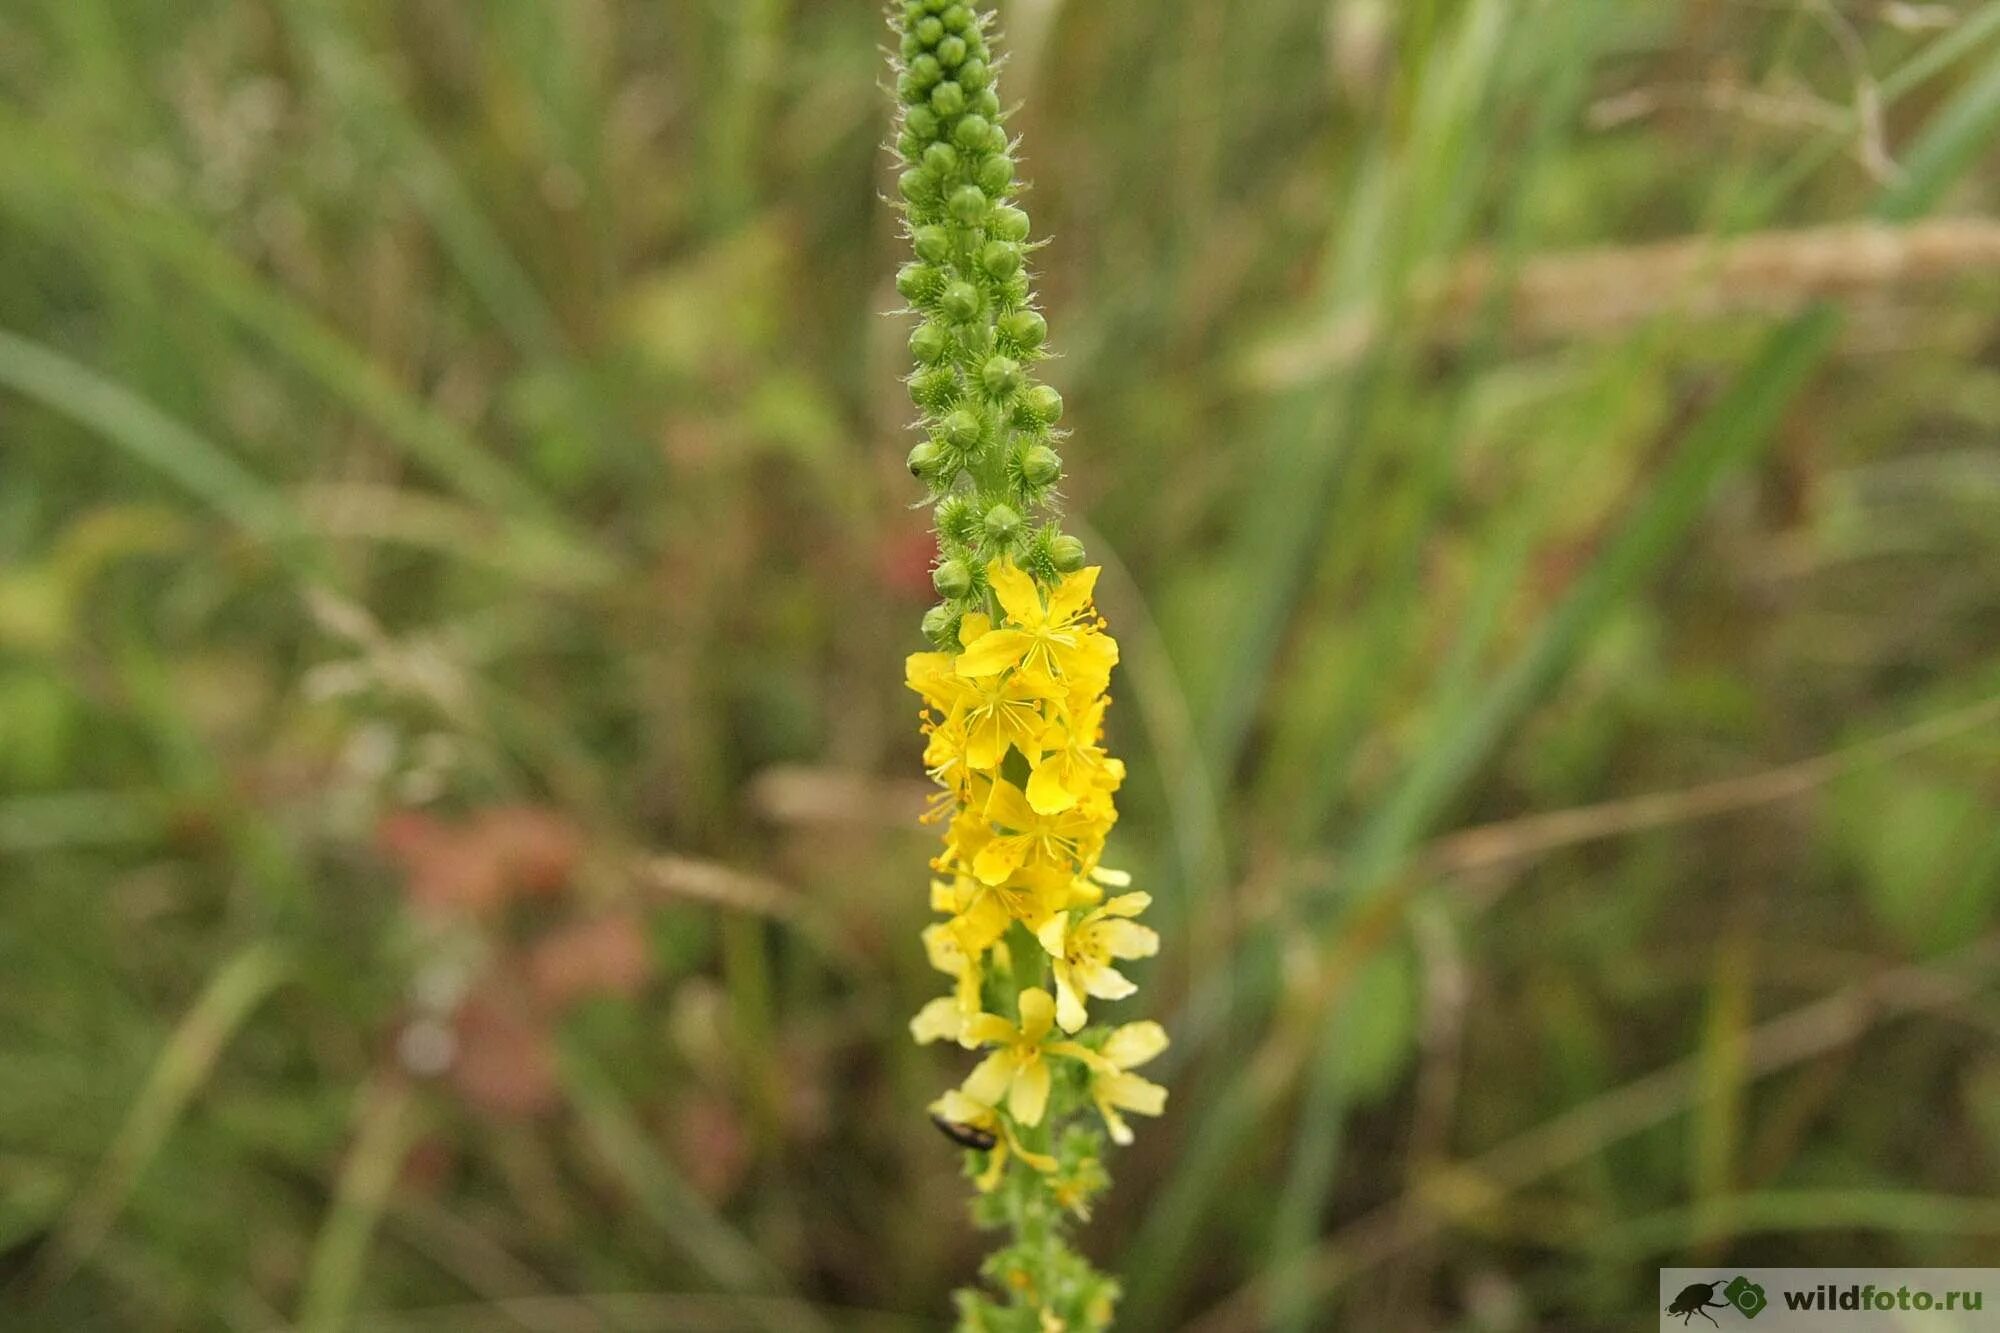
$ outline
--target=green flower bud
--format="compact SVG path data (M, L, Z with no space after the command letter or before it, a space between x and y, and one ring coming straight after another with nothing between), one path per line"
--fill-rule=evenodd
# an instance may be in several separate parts
M906 31L900 41L899 49L902 59L907 62L914 59L924 51L925 47L914 31Z
M1062 534L1055 537L1049 544L1050 558L1056 569L1065 573L1070 573L1082 568L1086 558L1086 551L1082 542L1073 535Z
M966 225L976 224L984 218L988 204L987 197L979 186L967 184L953 191L948 201L948 206L953 216Z
M1024 380L1020 364L1010 357L999 355L987 359L980 370L981 381L988 393L997 398L1006 396L1018 390Z
M942 185L956 174L960 165L958 152L950 145L942 142L935 142L923 151L922 160L924 170Z
M947 415L941 424L941 436L952 447L962 452L968 452L978 445L982 432L982 423L976 413L963 409L958 409Z
M1029 279L1025 271L1018 270L1004 279L998 279L998 289L995 295L995 304L1000 311L1007 312L1022 307L1028 302L1030 295Z
M949 455L946 449L934 441L924 441L913 447L908 454L907 463L911 474L920 479L929 480L938 476L947 462Z
M965 281L954 281L946 286L940 299L940 306L946 317L957 323L969 323L979 314L980 300L977 290Z
M1000 239L1018 243L1026 240L1030 229L1030 219L1025 211L1010 205L1001 205L994 210L990 223L991 231ZM920 245L918 254L927 259L932 259L931 255L924 255Z
M913 235L913 246L919 258L932 264L942 264L950 256L952 248L951 234L943 227L932 223L918 228Z
M899 192L905 200L911 203L918 203L935 196L935 189L931 181L920 169L912 168L900 173L898 183Z
M932 322L924 322L911 332L908 342L909 350L916 359L927 364L934 363L942 359L950 349L950 335L942 325Z
M949 368L940 366L920 373L912 377L908 385L913 403L929 412L937 413L946 411L960 400L960 386L956 373Z
M973 583L972 572L962 560L951 559L943 562L933 571L933 585L939 594L949 599L963 597L970 591Z
M966 99L964 91L958 83L946 80L930 90L930 105L940 116L947 117L958 115L966 109Z
M945 34L945 29L940 19L936 17L934 10L931 15L921 18L914 24L913 31L919 40L927 47L935 47Z
M996 196L1006 193L1014 178L1015 164L1011 158L1003 154L988 157L981 162L977 171L977 181L986 193Z
M1019 467L1023 481L1032 486L1041 487L1054 483L1061 476L1061 461L1056 452L1046 445L1033 445L1021 455Z
M896 145L899 154L905 162L915 163L919 158L927 141L906 130L897 136Z
M961 34L973 26L970 12L964 4L954 3L943 9L941 17L945 30L950 33Z
M956 547L969 546L977 541L983 524L983 516L969 497L963 494L946 495L938 504L935 511L936 528L945 542Z
M984 60L973 58L964 61L957 66L955 76L962 87L971 92L976 92L985 88L992 82L992 74L989 66Z
M983 115L974 113L965 115L953 129L953 136L959 145L968 151L982 151L988 147L991 124Z
M928 53L917 57L910 62L907 72L917 87L927 91L939 83L945 76L939 58Z
M1004 340L1024 352L1031 352L1040 348L1047 337L1046 321L1037 311L1023 309L1006 313L997 322L998 332Z
M958 617L948 606L942 604L933 607L925 613L921 623L922 633L934 644L948 649L956 645Z
M925 16L929 12L922 0L906 0L903 9L904 22L907 27L918 24Z
M1023 521L1019 513L1007 504L999 503L988 509L984 518L984 524L987 534L996 541L1004 542L1009 540L1019 532Z
M896 278L897 291L908 300L916 302L925 300L937 293L941 275L937 268L922 263L906 263L899 268Z
M987 243L980 252L980 266L993 277L1004 280L1021 271L1022 259L1020 248L1011 242L996 240Z
M966 42L962 37L954 35L943 38L936 46L936 59L943 68L954 69L964 62L968 54Z
M935 139L940 128L939 118L932 109L924 105L915 105L908 108L904 120L905 128L911 133L924 140Z
M997 118L1000 112L1000 103L995 89L991 86L976 92L970 99L969 109L991 120Z
M1063 402L1059 393L1051 386L1045 384L1032 386L1022 394L1019 403L1019 412L1034 424L1050 425L1060 420L1063 412Z
M906 71L897 76L896 89L899 99L906 104L920 102L924 96L923 86L915 76Z

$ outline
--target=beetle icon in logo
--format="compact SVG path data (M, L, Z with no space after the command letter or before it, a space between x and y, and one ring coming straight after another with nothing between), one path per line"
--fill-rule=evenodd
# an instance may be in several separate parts
M1694 1314L1699 1313L1712 1324L1716 1322L1706 1311L1710 1308L1731 1308L1726 1302L1710 1302L1719 1282L1691 1284L1682 1289L1667 1308L1667 1313L1682 1315L1684 1325L1689 1323Z
M1769 1304L1762 1287L1739 1275L1729 1282L1721 1293L1723 1300L1712 1300L1721 1281L1690 1284L1682 1289L1667 1308L1668 1315L1680 1315L1686 1325L1697 1312L1712 1324L1716 1324L1714 1317L1706 1312L1711 1309L1734 1309L1747 1318L1753 1318Z

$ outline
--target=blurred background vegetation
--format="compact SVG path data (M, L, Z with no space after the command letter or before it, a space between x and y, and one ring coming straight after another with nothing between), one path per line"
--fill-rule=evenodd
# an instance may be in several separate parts
M879 15L869 0L14 1L0 17L0 1326L10 1330L935 1329L978 1258L956 1154L920 1112L963 1060L907 1043L904 1019L943 983L927 971L919 742L900 666L928 597L928 545L907 451ZM2000 223L2000 4L1836 0L1011 0L1001 5L1047 306L1074 433L1066 489L1124 651L1112 737L1133 768L1113 857L1153 891L1166 944L1143 1003L1172 1026L1171 1111L1123 1154L1086 1246L1127 1281L1127 1329L1648 1327L1661 1263L2000 1263Z

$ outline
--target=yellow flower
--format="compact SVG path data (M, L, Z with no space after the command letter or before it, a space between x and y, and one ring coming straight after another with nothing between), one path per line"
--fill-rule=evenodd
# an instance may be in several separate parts
M1043 705L1061 693L1050 683L1026 673L1018 672L969 682L961 707L965 732L964 760L973 770L995 771L1011 745L1019 750L1031 765L1041 759L1041 738L1048 728Z
M993 1014L978 1014L965 1025L963 1039L969 1043L997 1047L966 1077L961 1090L976 1102L997 1107L1004 1096L1009 1112L1022 1125L1032 1127L1042 1122L1052 1082L1047 1056L1058 1055L1095 1063L1101 1059L1076 1043L1048 1040L1054 1025L1055 1002L1048 992L1037 987L1022 991L1018 1000L1019 1027Z
M1019 920L1033 933L1073 901L1071 887L1062 876L1024 871L995 886L960 875L949 886L934 880L932 886L932 907L953 914L950 926L963 950L977 956L996 943L1012 921Z
M1119 1112L1125 1110L1155 1117L1163 1112L1168 1090L1128 1071L1158 1056L1169 1045L1166 1033L1157 1022L1143 1021L1120 1026L1110 1035L1101 1051L1092 1059L1091 1095L1115 1143L1130 1144L1134 1136Z
M993 834L976 851L972 865L975 876L986 884L1001 884L1022 867L1090 868L1101 851L1109 820L1102 812L1073 809L1050 815L1035 812L1021 790L1003 779L995 781L983 812Z
M1053 590L1045 607L1034 578L1005 559L988 565L988 579L1006 615L1004 624L974 638L961 637L967 649L957 657L956 670L962 676L980 679L1017 666L1022 673L1075 686L1084 682L1107 680L1118 657L1116 641L1101 633L1091 599L1099 569L1095 566L1069 575Z
M994 1142L986 1168L974 1182L981 1193L989 1193L999 1184L1010 1151L1035 1170L1046 1174L1055 1170L1058 1164L1054 1158L1028 1150L1019 1141L1012 1129L991 1105L979 1102L958 1089L951 1089L930 1105L929 1111L933 1117L949 1125L973 1130L992 1138Z
M1056 814L1075 806L1095 789L1114 790L1124 775L1123 764L1109 758L1099 744L1102 716L1110 700L1098 694L1073 711L1068 722L1053 723L1041 740L1042 758L1034 764L1024 792L1032 809L1042 815Z
M1058 998L1057 1019L1064 1031L1074 1033L1087 1023L1084 995L1106 1000L1119 1000L1133 994L1138 988L1112 965L1112 961L1151 957L1158 952L1159 938L1155 931L1128 919L1140 915L1150 904L1150 894L1139 892L1119 895L1071 923L1066 912L1050 919L1036 934L1052 959Z

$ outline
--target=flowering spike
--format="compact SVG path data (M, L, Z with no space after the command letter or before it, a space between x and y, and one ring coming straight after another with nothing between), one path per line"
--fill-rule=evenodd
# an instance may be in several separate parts
M988 15L960 0L901 0L890 10L897 52L899 192L914 259L897 272L897 288L922 318L910 336L912 399L924 415L909 467L934 496L939 555L932 581L941 599L922 619L930 649L907 659L907 683L923 699L924 764L941 789L931 817L945 826L930 902L942 917L923 933L927 956L952 986L911 1020L915 1039L978 1050L962 1084L931 1105L932 1120L967 1151L982 1225L1012 1225L1016 1240L986 1263L1005 1304L979 1291L960 1291L961 1328L1107 1329L1118 1288L1064 1243L1061 1227L1106 1186L1105 1141L1130 1142L1127 1114L1159 1115L1167 1093L1132 1070L1165 1047L1165 1032L1152 1022L1092 1026L1093 1012L1137 990L1119 965L1153 955L1159 937L1135 920L1151 901L1144 892L1104 893L1127 880L1100 865L1125 767L1104 748L1103 722L1118 649L1093 605L1098 571L1049 513L1063 465L1050 440L1065 407L1057 390L1034 379L1049 333L1031 298L1029 216L1017 204L1016 167L995 87Z

